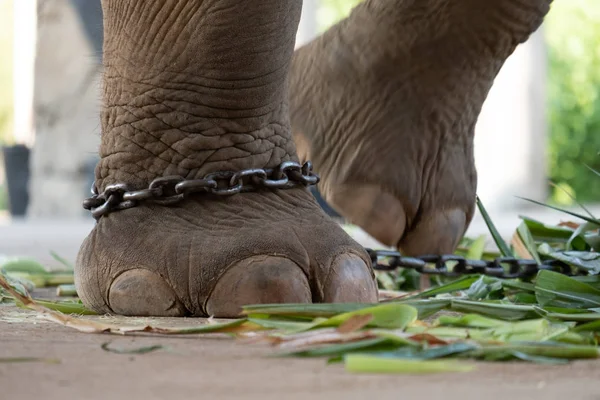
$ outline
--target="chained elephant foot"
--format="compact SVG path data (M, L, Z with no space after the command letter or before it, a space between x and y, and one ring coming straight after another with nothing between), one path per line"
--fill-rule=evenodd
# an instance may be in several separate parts
M270 171L298 161L289 121L287 77L303 2L292 0L241 2L237 0L189 0L131 1L103 0L104 38L100 160L95 171L95 188L101 193L119 187L138 193L129 197L104 197L107 213L103 213L79 250L75 273L76 288L84 304L97 312L130 315L238 317L243 305L273 303L348 302L373 303L379 299L371 263L367 252L322 211L305 185L273 186L281 175L253 191L241 191L233 176L222 178L228 172L251 174ZM216 192L214 185L203 193L173 194L178 202L164 205L147 199L169 190L151 185L174 177L190 181L212 182L210 176L226 187L227 193ZM104 205L96 204L90 208L102 211ZM261 177L245 175L246 179Z

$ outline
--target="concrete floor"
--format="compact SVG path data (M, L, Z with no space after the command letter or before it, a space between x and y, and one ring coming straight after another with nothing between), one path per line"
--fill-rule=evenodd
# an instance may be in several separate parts
M128 336L83 333L37 318L34 313L0 305L0 360L4 357L35 357L53 359L56 363L33 362L13 363L0 363L0 399L44 400L195 399L248 399L252 400L289 399L413 399L478 400L483 398L493 400L596 400L600 399L600 361L580 361L561 366L535 365L524 363L475 363L476 370L466 373L447 373L428 375L383 375L353 374L345 371L343 365L327 365L325 359L273 358L274 350L266 345L249 345L227 338L204 337ZM89 317L106 323L145 324L168 326L191 326L202 322L191 319L129 319L114 317ZM104 351L100 346L107 341L111 348L138 348L144 346L163 345L163 349L147 354L117 354Z
M30 256L51 267L59 264L49 255L52 250L73 263L82 241L94 226L94 221L91 217L87 219L61 220L55 219L39 219L34 220L12 219L5 215L0 217L0 256ZM551 210L540 206L535 206L530 208L509 212L491 212L491 216L503 236L509 240L521 221L518 215L524 215L548 223L553 224L566 220L574 220L569 216L560 212ZM352 226L346 230L360 243L364 246L374 248L384 247L360 229ZM467 233L468 236L476 236L489 233L481 216L477 213ZM600 217L600 205L588 207L593 214ZM488 247L495 247L492 241L488 234Z
M421 376L409 375L356 375L346 372L341 365L327 365L323 359L289 359L271 358L272 348L255 345L243 345L233 340L193 336L179 337L129 337L82 333L38 318L35 313L19 309L11 305L0 305L0 362L2 357L40 357L56 359L58 363L31 362L17 363L0 363L0 399L46 400L78 399L252 399L365 399L373 396L378 399L490 399L599 400L600 361L576 362L563 366L532 365L525 363L492 364L478 363L475 371L467 373L451 373ZM52 250L71 261L75 259L80 243L93 227L93 220L62 221L52 220L23 221L5 219L0 222L0 255L24 255L36 258L49 266L57 264L48 253ZM160 319L144 320L102 316L103 321L130 325L136 322L169 325L191 325L201 323L200 319ZM108 340L113 347L136 347L159 344L168 349L142 355L128 355L109 353L100 348ZM503 235L508 238L519 223L518 213L492 215ZM548 223L555 223L565 218L564 214L544 211L537 208L522 213ZM378 247L377 243L357 229L349 229L353 236L365 246ZM480 217L476 218L467 234L476 235L487 231Z

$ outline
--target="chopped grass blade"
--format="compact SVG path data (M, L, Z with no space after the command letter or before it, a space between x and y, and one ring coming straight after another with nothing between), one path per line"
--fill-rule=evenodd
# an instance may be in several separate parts
M464 276L446 284L430 289L424 291L412 296L409 296L403 299L404 300L420 298L426 298L436 296L440 294L444 294L469 289L473 283L477 281L481 277L477 275L467 275L469 276Z
M598 358L600 354L598 348L594 346L586 346L568 345L552 343L524 343L522 344L512 344L495 346L483 346L481 349L474 351L473 356L485 358L492 356L496 357L505 353L519 352L530 356L534 356L565 359L593 359Z
M414 359L420 360L437 359L456 355L477 349L479 346L473 343L458 342L445 345L429 347L422 347L408 346L392 351L382 351L368 353L372 355L383 358L391 358Z
M409 305L413 307L417 310L419 319L423 319L428 317L444 309L449 307L451 303L451 299L410 299L406 300L402 299L397 301L398 303L403 304Z
M0 357L0 363L17 363L36 362L40 362L54 364L59 364L61 360L52 358L29 357Z
M517 196L517 197L521 199L532 203L559 211L570 215L588 222L598 224L598 220L594 219L584 215L576 213L547 204L538 201Z
M479 301L457 300L452 300L450 308L454 311L469 313L476 313L493 318L497 318L508 321L514 321L518 320L538 318L539 316L536 312L533 306L494 303Z
M474 370L475 366L453 361L395 359L361 354L350 354L345 357L345 367L348 372L357 373L391 373L396 374L400 373L409 374L424 374L448 372L469 372Z
M506 257L510 257L514 256L513 252L511 251L509 247L501 236L491 219L478 195L476 199L478 208L489 230L491 235L502 255Z
M345 313L359 310L377 305L377 303L373 304L351 303L319 304L281 304L247 305L242 307L242 313L246 315L253 314L263 314L283 316L289 316L313 318L320 317L329 318L341 313Z
M477 260L481 260L484 254L486 237L485 235L481 235L476 238L470 246L466 255L466 258L471 259Z
M57 287L57 296L63 297L72 296L77 296L77 292L74 284L62 284Z
M54 251L50 251L51 256L57 261L64 266L69 270L74 270L74 266L64 258L59 255L55 252Z

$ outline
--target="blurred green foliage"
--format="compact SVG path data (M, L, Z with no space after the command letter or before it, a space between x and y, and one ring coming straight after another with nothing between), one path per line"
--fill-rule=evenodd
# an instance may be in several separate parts
M332 25L349 14L352 8L358 4L363 0L320 0L320 4L317 17L318 25L321 32L324 31Z
M579 202L600 202L600 185L594 175L584 164L600 171L600 0L555 0L546 21L545 32L548 45L549 66L548 93L549 142L548 155L550 179L561 187L553 189L552 200L558 203L568 204L573 201L565 194L564 190L574 195Z

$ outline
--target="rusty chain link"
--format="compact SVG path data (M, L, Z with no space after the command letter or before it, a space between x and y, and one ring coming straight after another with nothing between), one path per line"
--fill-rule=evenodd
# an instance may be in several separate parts
M195 194L211 194L221 196L228 196L244 192L255 191L262 188L275 189L288 189L301 186L316 185L319 181L319 176L313 173L311 163L307 162L302 165L292 161L287 161L280 164L277 168L267 169L258 168L242 170L237 172L229 171L209 173L201 179L187 180L179 176L170 176L157 178L151 182L148 188L140 190L130 190L126 184L115 184L107 186L101 194L96 191L95 184L91 187L93 196L83 201L83 208L91 211L92 215L96 220L113 211L124 210L137 206L141 202L149 202L160 205L172 205L180 202L190 195Z
M455 277L472 274L478 274L505 279L528 279L533 277L541 270L552 270L567 275L585 274L585 271L578 271L574 274L571 266L558 260L547 260L539 264L534 260L511 257L500 257L493 260L470 260L458 255L427 255L415 257L402 256L398 251L367 249L366 250L370 257L374 269L380 271L391 271L401 268L414 270L420 274L437 275L448 277ZM385 259L387 263L380 262L380 259Z
M137 206L141 202L149 202L160 205L173 205L194 194L211 194L219 196L229 196L245 192L263 189L288 189L296 187L314 185L319 182L319 176L313 173L311 163L307 162L303 165L291 161L281 163L277 168L267 169L248 169L235 172L230 171L210 173L200 179L187 180L179 176L160 177L152 181L147 189L131 190L124 184L115 184L107 186L101 194L96 191L95 184L91 187L93 196L83 201L83 207L91 212L93 217L97 220L113 211L124 210ZM552 270L567 275L573 275L571 266L558 260L549 260L539 264L533 260L503 257L488 261L480 260L470 260L458 255L428 255L416 257L403 256L398 251L384 250L367 249L374 271L392 271L400 268L413 270L421 274L455 277L472 274L478 274L505 279L530 278L534 276L541 270Z

